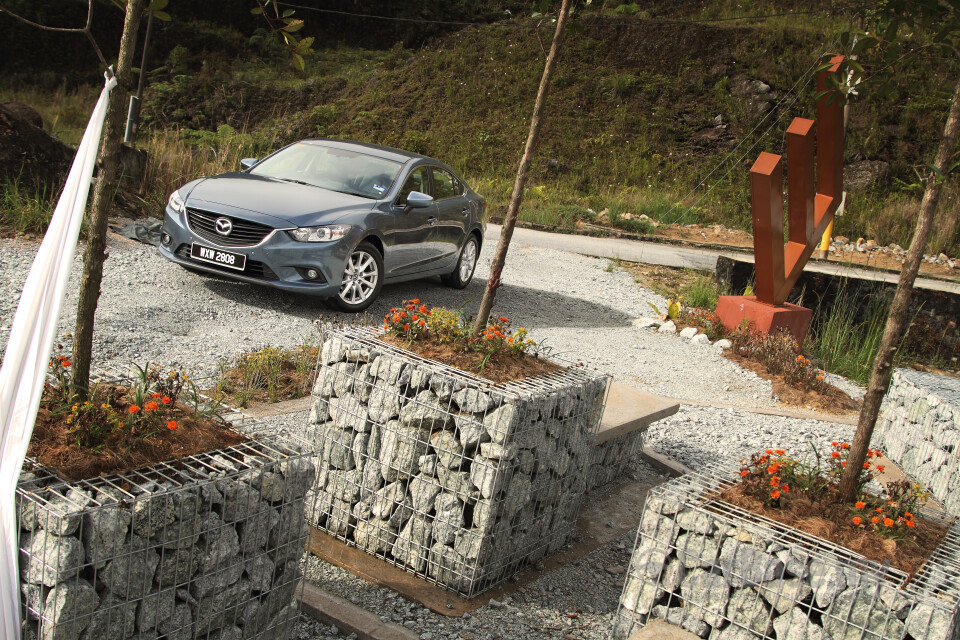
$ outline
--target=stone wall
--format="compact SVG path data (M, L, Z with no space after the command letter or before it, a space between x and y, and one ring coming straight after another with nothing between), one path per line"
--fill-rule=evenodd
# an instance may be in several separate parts
M960 379L897 368L885 399L875 432L874 443L912 479L929 487L935 497L950 515L960 516Z
M67 483L40 467L22 473L17 492L22 603L24 608L23 638L49 640L114 640L162 638L168 640L266 638L281 640L289 637L299 609L294 593L301 578L299 564L308 531L304 517L306 497L317 476L311 457L276 441L250 441L240 445L128 474Z
M736 476L737 467L733 466L689 474L654 488L647 498L618 611L613 635L616 640L624 639L654 616L712 640L749 640L760 638L783 640L947 640L958 637L954 630L960 589L960 528L953 526L942 546L911 581L900 571L878 564L827 542L720 502L703 498Z
M580 500L587 487L588 450L602 413L609 377L579 367L521 382L499 385L416 356L375 339L374 330L329 331L321 351L310 419L318 459L317 501L307 520L325 531L390 562L468 596L512 576L524 563L534 562L563 546L573 531Z
M587 491L590 492L622 477L630 463L643 449L645 437L646 427L592 446L588 452L588 464L586 477L587 483Z

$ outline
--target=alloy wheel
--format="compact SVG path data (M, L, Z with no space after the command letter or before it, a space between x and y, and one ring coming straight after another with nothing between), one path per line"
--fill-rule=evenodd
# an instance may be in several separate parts
M379 278L379 272L376 260L371 254L363 250L357 250L349 257L344 274L341 288L339 294L339 298L348 304L353 305L361 304L370 298L376 290Z

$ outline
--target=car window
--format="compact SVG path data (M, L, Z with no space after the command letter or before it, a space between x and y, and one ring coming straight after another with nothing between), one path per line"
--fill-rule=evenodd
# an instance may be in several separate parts
M458 181L448 172L438 168L433 168L433 187L434 193L432 194L436 200L440 200L460 195L462 191Z
M387 193L402 168L400 163L353 150L308 143L296 143L265 159L250 170L251 174L313 186L372 199L380 199Z
M429 183L426 167L419 167L410 174L403 186L398 196L397 204L405 204L407 197L411 191L417 191L429 195L428 187Z

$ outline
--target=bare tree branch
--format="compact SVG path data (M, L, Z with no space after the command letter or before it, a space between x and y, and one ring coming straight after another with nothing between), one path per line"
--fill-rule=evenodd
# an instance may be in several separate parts
M90 42L104 69L110 72L110 67L95 40L92 34L91 26L92 24L93 0L88 0L88 11L84 27L80 28L75 28L53 27L32 21L9 10L4 5L0 4L0 13L7 15L16 20L35 28L51 32L70 33L83 33Z

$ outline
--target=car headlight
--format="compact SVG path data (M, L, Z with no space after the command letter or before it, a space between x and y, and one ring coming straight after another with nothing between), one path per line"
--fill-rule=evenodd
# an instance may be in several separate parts
M179 191L173 191L168 200L168 206L172 209L178 214L183 215L185 211L185 204L184 200L180 197Z
M304 227L288 230L287 233L295 240L301 242L330 242L338 240L345 236L351 228L350 225L324 225L326 226Z

